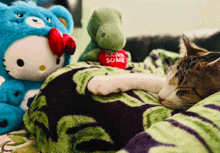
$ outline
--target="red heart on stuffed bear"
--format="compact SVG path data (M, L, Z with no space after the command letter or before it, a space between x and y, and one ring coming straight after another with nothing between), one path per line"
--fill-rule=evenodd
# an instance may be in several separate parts
M108 53L105 51L103 51L99 54L98 59L102 65L106 66L117 67L115 68L125 69L125 68L127 64L127 56L125 50L124 51L123 49L119 51L114 53Z

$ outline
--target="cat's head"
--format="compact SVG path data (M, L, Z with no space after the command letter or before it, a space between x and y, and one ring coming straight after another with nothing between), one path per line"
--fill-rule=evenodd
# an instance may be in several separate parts
M182 36L183 44L183 48L185 51L184 59L183 57L179 62L174 65L167 75L166 83L162 89L159 93L159 98L164 106L169 108L183 110L187 109L201 100L218 91L220 91L220 52L211 52L197 46L193 43L184 35Z

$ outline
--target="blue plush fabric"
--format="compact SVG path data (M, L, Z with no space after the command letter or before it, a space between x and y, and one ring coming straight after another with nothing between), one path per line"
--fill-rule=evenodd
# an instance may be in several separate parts
M28 36L36 35L37 36L48 37L49 31L53 28L57 29L64 34L71 34L74 26L73 20L71 15L68 10L61 6L55 6L49 9L47 9L34 5L28 1L26 2L17 2L13 5L9 7L6 4L0 3L0 58L0 74L6 81L1 85L0 83L0 135L11 131L17 129L21 125L23 118L24 111L21 109L20 105L26 93L30 90L39 89L44 81L36 81L22 80L16 79L9 75L4 66L4 55L7 49L16 41L24 38ZM39 28L33 27L25 22L28 17L35 17L39 18L43 20L46 26ZM59 20L60 17L65 18L68 24L68 28L65 27ZM65 59L64 66L68 65L70 60L70 55L65 53ZM24 14L22 18L17 18L15 14ZM51 18L51 22L48 22L47 18Z

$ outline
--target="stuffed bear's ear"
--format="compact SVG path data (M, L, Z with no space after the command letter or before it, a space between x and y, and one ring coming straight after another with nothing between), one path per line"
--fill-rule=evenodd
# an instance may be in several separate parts
M74 24L72 16L68 10L64 7L59 5L57 5L50 8L50 9L55 16L57 16L57 17L64 25L67 29L69 33L70 34L71 34L73 30Z
M0 2L0 12L6 11L5 10L9 7L5 4Z

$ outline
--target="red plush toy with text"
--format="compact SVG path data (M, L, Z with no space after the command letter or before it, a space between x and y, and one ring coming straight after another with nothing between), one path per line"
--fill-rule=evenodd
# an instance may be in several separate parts
M117 51L119 52L109 53L103 50L100 54L99 53L98 59L102 65L107 66L116 67L121 69L125 69L125 68L127 64L127 55L125 51L126 50L121 49L123 50Z

